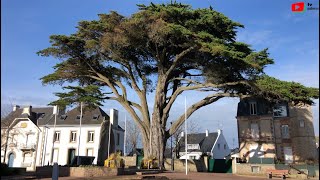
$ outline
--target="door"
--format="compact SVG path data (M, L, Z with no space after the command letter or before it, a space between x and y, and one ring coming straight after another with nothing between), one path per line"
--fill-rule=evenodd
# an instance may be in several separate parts
M290 147L284 147L283 150L284 154L285 164L289 164L293 162L292 148Z
M14 154L12 153L10 153L8 157L9 157L8 162L8 167L13 167L14 159Z
M74 159L75 153L75 149L69 149L68 152L68 160L67 164L71 164L73 157Z

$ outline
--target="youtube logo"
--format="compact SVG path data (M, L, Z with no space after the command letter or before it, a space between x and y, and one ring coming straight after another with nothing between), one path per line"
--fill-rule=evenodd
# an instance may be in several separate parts
M293 3L291 6L291 10L294 12L303 12L305 10L305 6L304 2L296 2L298 3Z

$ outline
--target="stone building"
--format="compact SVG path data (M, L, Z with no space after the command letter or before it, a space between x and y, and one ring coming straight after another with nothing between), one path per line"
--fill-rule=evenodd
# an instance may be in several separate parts
M282 162L288 163L304 163L307 161L317 161L316 147L312 111L310 105L293 106L285 102L276 104L272 104L263 99L253 98L245 98L238 103L237 118L238 135L240 156L248 161L251 158L274 158Z

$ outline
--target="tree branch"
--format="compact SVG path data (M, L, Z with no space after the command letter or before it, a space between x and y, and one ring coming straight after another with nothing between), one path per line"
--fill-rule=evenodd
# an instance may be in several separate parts
M191 47L190 47L187 49L181 52L180 54L176 55L176 57L172 64L166 73L167 78L170 74L176 67L179 63L180 60L188 53L192 51L195 47L193 46Z
M215 102L224 97L243 97L245 96L241 94L227 93L217 93L209 95L208 96L196 103L191 106L187 109L187 118L191 116L194 112L200 108ZM170 135L174 134L177 129L185 122L185 113L183 113L173 124L170 128L168 134Z

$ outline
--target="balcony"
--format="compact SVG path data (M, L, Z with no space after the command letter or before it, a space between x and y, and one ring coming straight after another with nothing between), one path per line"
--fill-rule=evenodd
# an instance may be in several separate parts
M20 150L25 151L35 151L36 149L36 144L20 144Z
M11 142L7 144L9 145L7 146L12 147L17 147L17 143Z

